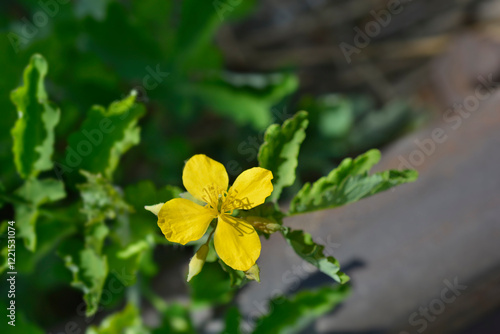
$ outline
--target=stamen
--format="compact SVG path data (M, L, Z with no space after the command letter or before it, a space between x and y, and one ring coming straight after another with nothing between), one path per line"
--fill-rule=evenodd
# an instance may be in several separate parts
M213 209L220 213L223 212L224 205L226 201L227 193L225 190L223 190L216 185L212 184L204 188L203 191L204 194L202 199Z
M203 189L204 195L202 199L213 209L217 210L217 200L216 190L214 186L213 185L209 185Z
M238 190L234 189L229 193L227 191L220 188L216 185L213 184L208 186L203 189L203 195L202 200L206 202L209 207L218 212L227 214L231 215L235 209L240 209L247 210L252 208L253 206L247 197L243 198L238 198Z
M248 210L252 208L253 206L249 199L247 197L243 198L238 198L238 190L234 189L233 188L230 195L226 192L225 191L226 196L226 200L225 201L222 212L231 212L235 209L239 209Z

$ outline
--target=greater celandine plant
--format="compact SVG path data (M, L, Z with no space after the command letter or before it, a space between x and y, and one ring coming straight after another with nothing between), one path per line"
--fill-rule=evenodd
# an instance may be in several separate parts
M83 293L85 315L90 318L103 309L108 311L126 298L127 307L110 315L98 326L90 326L86 334L127 332L134 333L196 333L190 314L194 307L230 306L236 291L250 280L260 281L258 261L261 251L260 236L267 238L278 232L298 255L340 284L300 292L277 302L269 301L275 307L257 319L253 333L297 332L317 317L329 311L347 295L345 284L349 279L335 258L325 254L323 245L315 243L311 235L301 230L294 230L286 226L286 217L337 207L355 202L398 185L417 180L417 173L412 170L392 170L370 173L371 168L380 160L380 151L371 150L353 159L347 158L327 175L312 183L307 183L293 196L288 210L282 210L278 203L284 189L295 184L300 146L306 137L308 114L303 110L281 124L269 125L258 155L258 166L242 172L230 188L227 172L222 164L204 155L196 155L187 160L181 178L187 192L174 186L166 186L158 189L148 180L122 188L113 183L113 177L122 156L132 147L140 143L139 119L145 114L145 108L136 102L135 92L106 108L96 105L89 110L79 130L70 135L66 152L57 155L55 129L60 120L61 110L49 100L43 83L49 66L42 56L34 54L24 72L23 85L12 92L11 99L17 109L18 117L12 129L14 165L20 178L18 188L11 191L0 186L0 207L7 203L14 208L16 222L0 224L0 231L7 241L7 228L15 230L18 263L9 262L8 255L13 246L2 245L0 272L17 270L19 279L31 282L70 277L66 282ZM195 253L190 262L187 277L190 287L190 301L186 305L177 303L167 304L151 290L152 280L158 270L152 253L157 245L173 243L195 246ZM141 322L139 296L147 299L159 312L163 322L156 328L149 328ZM241 317L237 309L227 307L225 333L241 333ZM42 272L33 270L40 259L51 258L50 254L56 255L65 274L54 274L57 263ZM38 326L24 322L23 333L40 333ZM89 139L98 129L107 130L98 143ZM162 236L145 208L157 215ZM24 310L20 306L17 311L20 318L24 319ZM15 292L19 299L23 296L23 290ZM75 161L75 150L82 154ZM50 177L49 171L53 171L58 178Z
M323 254L323 247L314 243L310 235L301 231L294 231L283 225L283 217L337 207L357 201L400 184L416 180L418 174L412 170L399 171L391 170L370 175L369 171L380 159L380 151L371 150L355 159L346 159L326 176L311 184L307 183L293 198L288 212L282 212L277 203L283 189L294 184L300 146L306 136L305 131L308 124L307 112L301 111L291 119L284 122L283 126L271 125L266 132L265 141L259 149L259 166L245 171L237 177L232 187L228 189L228 174L222 164L204 155L195 155L187 161L183 171L182 180L187 191L183 197L145 207L158 216L158 225L168 241L183 244L201 239L210 227L209 236L192 258L189 267L188 282L201 271L210 250L218 255L225 270L236 271L250 279L260 280L257 262L261 249L258 233L267 236L280 231L298 255L341 284L348 281L349 277L341 271L338 261L334 258Z
M222 164L202 154L194 156L187 161L184 169L182 178L189 195L195 200L177 198L164 203L146 207L158 216L158 224L167 240L185 245L189 242L201 239L211 225L212 230L208 239L200 248L191 261L189 268L188 281L200 272L208 253L210 242L214 235L214 248L221 260L232 269L247 272L254 266L261 252L261 245L259 237L251 221L235 216L234 212L238 210L249 210L263 204L265 200L273 191L272 178L272 173L264 168L256 167L245 171L237 178L232 187L228 189L229 178L225 168Z

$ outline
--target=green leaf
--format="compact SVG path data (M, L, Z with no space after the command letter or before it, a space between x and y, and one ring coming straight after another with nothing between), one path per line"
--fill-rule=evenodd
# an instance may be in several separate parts
M179 60L185 62L197 54L200 54L200 49L208 45L214 37L215 31L219 24L220 24L216 13L213 7L212 2L208 1L201 2L194 0L186 0L182 2L181 19L177 32L176 47L176 51Z
M139 310L131 304L128 304L122 311L112 314L104 319L99 326L91 326L87 329L86 334L146 334L150 332L143 325Z
M34 273L37 269L38 263L49 257L54 253L54 249L57 248L61 241L75 234L78 230L79 225L81 225L82 220L80 216L76 205L69 205L63 208L57 207L51 207L50 210L45 209L41 210L37 220L36 229L36 251L32 252L25 247L20 247L16 248L16 257L24 259L16 263L16 271L28 274ZM61 277L63 281L65 280Z
M248 280L246 277L245 273L242 271L236 270L230 267L221 260L219 260L219 263L221 267L229 276L230 282L230 286L234 288L240 288L245 284L246 284Z
M0 155L1 176L7 189L11 189L11 187L19 181L13 177L16 173L15 159L11 153L13 148L13 138L10 131L18 118L18 113L10 98L12 89L18 85L20 74L28 61L27 56L21 57L17 52L17 43L11 40L11 36L16 35L11 31L4 29L0 34L0 50L3 50L0 54L0 64L3 64L2 69L2 74L0 82L0 105L5 107L0 124L0 152L5 152Z
M59 254L63 259L67 268L72 272L73 276L72 286L82 290L87 307L86 314L91 315L97 312L104 284L108 275L109 269L107 256L102 254L105 240L109 233L109 229L104 222L108 218L114 218L119 214L130 209L110 183L99 175L94 175L87 172L83 172L89 182L79 186L83 200L83 207L82 212L87 215L87 222L84 227L84 243L79 239L74 240L70 239L65 240L60 248Z
M168 51L175 56L175 67L190 70L204 68L219 69L222 65L222 59L220 50L213 47L217 29L222 25L225 18L231 18L239 16L247 12L254 7L254 0L246 0L235 5L223 4L226 9L221 10L217 4L219 1L210 1L184 0L182 4L180 19L180 24L176 30L175 39L175 51Z
M125 192L124 199L110 200L115 203L110 206L110 209L115 212L116 219L111 223L112 225L108 241L103 249L103 253L107 258L110 275L107 280L109 281L117 272L120 276L119 280L126 288L136 282L137 272L140 268L142 273L151 276L156 272L156 263L151 260L154 247L158 241L162 241L166 239L161 234L154 216L144 209L145 204L167 201L178 196L181 192L180 188L169 186L159 189L157 189L151 181L145 181L126 187ZM127 202L131 204L129 211L122 211L121 215L116 210L116 203L123 203L117 206L123 208L123 204L128 206Z
M87 317L97 312L103 288L108 272L108 268L107 257L102 255L90 246L85 245L81 240L74 238L65 239L61 245L58 252L63 259L67 268L72 272L73 278L71 285L76 288L81 290L84 294L84 299L87 305L86 313ZM87 240L102 240L102 236L94 236L86 235ZM93 230L94 232L99 233L102 231Z
M160 47L164 47L163 43L167 44L166 48L171 52L170 32L158 29L161 21L154 22L153 16L146 17L137 15L135 7L130 9L131 3L125 4L115 1L109 1L106 11L106 20L97 20L89 18L78 24L77 33L85 32L86 37L85 50L77 55L84 58L77 63L79 72L74 84L82 84L77 81L90 80L94 81L92 92L93 97L100 93L94 88L103 87L112 92L116 92L117 88L110 85L116 79L122 79L117 84L124 83L123 79L128 80L141 78L148 73L146 68L155 68L158 63L166 58L168 54L162 55ZM157 5L158 13L154 15L163 14L162 20L170 22L168 11L164 10L165 5L158 5L158 1L149 1L150 6ZM86 72L82 65L89 62L95 56L99 60L95 66ZM127 42L125 43L116 37L122 35L127 37ZM141 27L141 22L146 22L151 26L147 28ZM98 69L106 64L104 73ZM86 3L90 1L80 1ZM106 95L101 95L104 99Z
M84 298L87 303L87 314L92 314L97 311L103 287L108 277L108 273L121 275L124 279L118 279L125 287L134 283L142 255L147 251L152 249L154 245L154 237L151 229L143 224L144 220L137 220L132 213L137 212L143 213L143 207L138 212L126 202L120 189L112 185L110 181L99 174L95 175L85 171L80 172L86 177L87 183L77 185L82 197L83 203L82 212L87 216L87 220L84 231L85 241L82 249L71 251L61 251L65 260L67 267L74 273L73 286L81 289L84 293ZM132 197L135 201L143 195L147 197L152 196L145 191L141 194L141 189L134 186L134 193ZM112 234L104 246L104 241L111 230L104 224L106 220L111 220ZM86 276L78 275L79 271L83 272ZM88 261L84 261L83 255L88 257ZM117 292L113 297L120 297ZM153 191L157 190L153 186Z
M292 93L297 89L298 81L294 75L286 74L278 76L277 80L263 77L264 82L263 86L258 88L248 85L238 86L233 82L225 81L205 82L201 84L188 86L183 92L185 94L201 100L203 104L221 115L232 118L235 122L241 125L245 125L250 124L255 128L260 130L268 126L271 121L271 108L279 103L283 98Z
M203 46L209 45L214 37L217 28L222 24L224 19L226 18L216 5L217 1L200 2L195 0L188 0L183 1L180 20L180 25L177 32L177 52L190 50L196 51ZM254 5L254 1L249 0L228 5L227 11L228 17L238 16L250 10Z
M99 174L96 175L82 170L81 173L87 179L86 183L77 185L83 201L83 207L81 211L87 216L87 224L91 224L108 219L114 219L118 216L132 211L132 207L124 201L123 197L117 188L112 185L106 178Z
M408 101L404 101L394 100L387 104L378 110L372 110L375 108L371 106L363 117L359 119L351 130L347 139L353 151L363 151L372 147L381 146L399 136L402 130L407 129L415 121L418 113L411 105Z
M224 304L230 301L234 293L234 289L232 289L230 279L218 263L210 263L206 262L202 271L196 276L191 279L189 283L191 294L191 300L195 306L202 306Z
M325 247L314 242L311 235L301 230L291 230L290 228L284 227L282 233L286 240L298 255L302 258L316 267L322 272L342 284L346 283L350 279L345 273L341 272L339 262L334 257L324 255L324 249Z
M162 334L166 333L173 334L195 334L196 332L193 326L188 310L183 306L179 304L172 304L164 311L162 315L163 317L161 326L156 329L151 333L156 334Z
M353 107L351 100L342 96L332 94L317 99L321 111L318 116L318 130L325 138L335 138L337 141L346 136L349 135L351 128L354 124L355 118Z
M151 181L143 181L136 184L130 185L125 189L125 201L131 204L133 211L129 213L125 219L119 219L121 225L117 228L113 229L110 236L113 241L106 249L105 251L108 256L110 270L125 271L127 275L135 277L144 254L149 255L156 243L156 242L166 240L159 230L157 223L157 219L149 212L144 209L146 204L165 202L179 196L181 189L172 186L168 186L158 189L154 185Z
M81 281L77 280L73 281L72 286L79 288L84 292L84 299L87 305L86 315L91 315L97 312L99 303L102 293L103 288L108 272L107 258L98 254L93 249L86 248L80 252Z
M273 184L274 188L273 192L269 198L269 200L277 201L281 194L283 188L290 186L295 182L296 172L296 168L298 164L298 157L300 146L306 136L305 130L308 125L307 112L302 111L297 113L294 117L284 122L283 127L276 124L272 125L267 129L263 143L260 148L258 158L260 167L270 170L273 174Z
M253 333L258 334L273 334L277 333L284 334L299 333L316 319L330 311L348 296L349 290L347 286L343 286L331 287L327 286L316 290L309 290L301 292L290 298L277 298L270 301L270 306L271 312L257 320L257 324Z
M95 251L96 254L101 254L102 252L104 241L109 233L109 229L103 221L96 223L91 225L85 226L85 232L84 230L85 238L84 236L85 244L86 248L89 248Z
M26 248L31 251L35 251L37 242L36 225L40 212L40 208L43 204L57 201L65 197L66 195L64 188L64 184L60 181L51 178L42 180L34 179L27 179L22 187L17 190L16 193L24 202L21 201L15 204L16 223L17 224L18 232L17 237L23 238Z
M226 313L225 320L225 328L223 332L220 333L222 334L242 334L240 326L241 320L241 315L237 307L230 307Z
M90 110L86 118L81 127L80 131L71 135L68 141L69 145L66 152L65 165L66 169L72 170L72 168L83 169L95 174L102 173L106 178L111 179L114 171L118 165L120 157L129 149L133 146L138 144L140 140L140 129L137 124L138 120L144 115L145 108L142 105L135 103L136 96L136 92L132 91L131 95L120 101L116 101L111 104L107 110L100 106L93 106Z
M289 213L290 215L337 207L351 203L386 190L398 185L415 181L419 174L413 170L403 170L405 171L392 170L384 171L369 175L370 170L380 159L380 152L377 150L371 150L353 160L350 157L342 161L340 165L326 176L319 179L312 185L307 182L292 200Z
M13 139L13 147L14 159L17 170L21 177L26 178L31 177L35 177L42 171L49 170L54 166L51 159L54 149L54 129L59 121L60 115L60 110L53 104L48 99L44 84L44 79L48 70L48 66L46 60L40 55L36 54L32 56L29 64L24 71L24 85L18 88L11 93L11 99L17 108L18 118L11 132Z

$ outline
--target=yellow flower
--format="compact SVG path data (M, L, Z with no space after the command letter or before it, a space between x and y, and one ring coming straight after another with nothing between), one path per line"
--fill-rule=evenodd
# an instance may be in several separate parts
M247 210L262 204L273 191L272 181L273 175L269 170L257 167L246 170L238 176L232 187L228 189L228 175L224 166L220 163L204 155L196 155L188 160L183 171L183 183L187 191L195 198L207 204L202 206L190 200L182 198L173 199L163 204L158 213L158 225L167 239L172 242L183 244L199 239L204 235L213 219L217 217L217 224L214 235L214 246L218 255L227 265L236 270L246 271L253 266L260 255L261 245L259 237L253 226L244 220L231 215L235 209L242 209Z

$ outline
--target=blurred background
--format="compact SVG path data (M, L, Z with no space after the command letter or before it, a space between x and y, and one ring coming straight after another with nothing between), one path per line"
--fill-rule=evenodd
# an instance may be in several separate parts
M347 207L286 220L284 224L306 230L328 247L352 278L353 294L335 311L313 323L304 333L500 333L500 209L500 149L499 85L500 81L500 1L308 0L236 0L204 1L185 9L180 1L99 0L5 1L0 2L0 102L4 112L0 122L1 182L6 190L20 186L12 160L10 130L17 116L8 94L21 83L22 72L32 54L41 53L50 64L46 85L51 100L61 107L61 120L56 129L56 162L64 164L68 135L78 129L91 105L107 105L135 90L148 111L140 121L142 142L124 155L113 181L123 187L149 178L158 187L168 184L182 186L180 176L185 159L202 152L226 165L232 181L245 168L257 165L257 152L267 126L290 118L297 110L308 110L311 121L299 157L299 179L287 192L293 195L306 181L313 181L329 172L342 158L355 156L371 148L380 148L384 158L379 168L414 168L420 171L420 181ZM236 296L245 318L252 322L270 297L326 283L326 278L304 265L277 237L264 241L261 259L261 284L251 284ZM51 258L29 264L32 275L19 282L21 298L38 297L24 309L26 316L48 331L57 332L82 300L80 294L64 283L69 274L59 259ZM166 300L184 300L188 294L180 268L185 268L191 252L160 245L153 254L156 264L150 279L155 290ZM142 311L146 323L158 321L146 305ZM1 208L2 220L14 217L11 206ZM198 320L211 332L208 314L199 313ZM39 268L52 268L43 276Z

